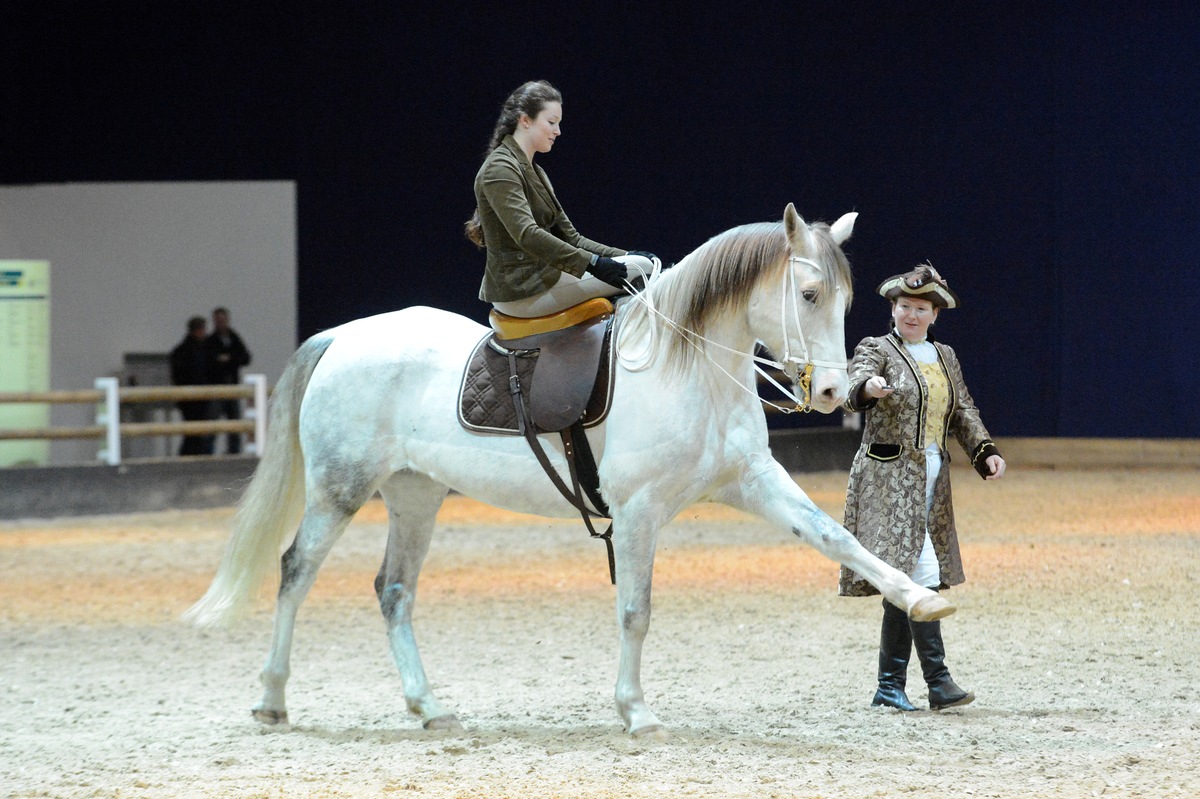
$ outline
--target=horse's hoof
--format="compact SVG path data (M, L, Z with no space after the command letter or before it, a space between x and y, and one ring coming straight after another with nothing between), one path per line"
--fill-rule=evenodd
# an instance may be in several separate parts
M918 622L930 622L946 617L957 611L956 606L941 596L935 595L924 598L915 603L909 613L911 620Z
M426 720L423 724L424 729L431 731L452 732L463 732L464 728L455 715L450 714Z
M288 715L286 710L273 710L262 708L255 708L251 711L254 719L263 724L270 725L288 724Z
M639 740L646 741L656 741L661 742L670 740L671 736L669 732L663 724L650 724L634 730L629 731L630 736Z

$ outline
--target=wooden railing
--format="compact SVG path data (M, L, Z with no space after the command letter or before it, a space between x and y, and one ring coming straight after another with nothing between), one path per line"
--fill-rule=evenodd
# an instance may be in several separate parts
M249 436L242 452L262 457L266 442L267 402L268 391L265 375L246 375L239 385L183 386L120 386L116 377L97 378L93 389L65 391L27 392L0 392L0 403L96 404L95 423L91 425L32 428L0 428L0 441L19 440L103 439L103 445L97 457L109 465L120 465L122 458L121 437L138 437L240 433ZM157 422L121 422L121 406L128 404L215 400L238 399L247 403L241 420ZM847 413L842 426L857 427L856 415ZM794 407L794 403L779 398L771 401L785 408ZM764 402L764 411L769 415L780 413L776 408ZM785 380L781 372L776 379Z
M0 440L103 439L103 446L98 453L98 458L111 466L121 464L121 438L143 436L202 435L230 432L248 434L243 452L261 457L265 448L267 412L267 383L264 375L245 375L241 384L233 385L145 387L120 385L116 377L96 378L94 390L31 392L0 392L0 403L96 404L95 424L85 426L0 429ZM247 402L241 420L158 422L122 422L120 410L123 404L216 400L239 399Z

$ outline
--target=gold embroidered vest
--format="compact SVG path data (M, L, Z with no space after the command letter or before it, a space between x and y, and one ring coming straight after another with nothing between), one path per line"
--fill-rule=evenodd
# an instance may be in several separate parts
M925 440L926 446L932 443L941 447L945 434L945 425L950 399L950 392L948 380L939 360L931 363L919 363L920 368L928 389L928 405L926 409L925 430Z

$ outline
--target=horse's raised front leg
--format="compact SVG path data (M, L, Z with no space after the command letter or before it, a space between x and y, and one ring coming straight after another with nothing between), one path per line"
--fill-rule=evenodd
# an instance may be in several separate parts
M420 717L426 729L461 730L462 726L456 716L439 702L433 694L422 663L413 632L412 615L420 569L428 551L438 511L447 493L445 486L419 474L405 473L393 477L381 490L389 511L389 538L383 563L374 583L387 628L391 651L400 674L408 710Z
M636 526L614 519L614 546L617 602L616 607L620 641L620 653L615 695L616 709L628 732L635 736L662 734L665 728L646 703L641 683L640 670L643 646L650 625L652 577L658 526Z
M261 701L251 709L253 717L262 723L271 725L289 722L285 701L285 687L290 674L290 655L297 612L315 581L319 569L334 542L339 538L353 515L310 503L306 509L294 542L282 557L280 585L277 600L271 646L260 676L264 689Z
M903 573L885 563L862 546L852 534L814 504L776 460L765 456L750 458L741 483L728 503L757 514L788 529L826 556L855 571L877 588L890 603L906 611L912 620L920 622L936 620L952 614L956 609L953 604L932 590L918 585Z

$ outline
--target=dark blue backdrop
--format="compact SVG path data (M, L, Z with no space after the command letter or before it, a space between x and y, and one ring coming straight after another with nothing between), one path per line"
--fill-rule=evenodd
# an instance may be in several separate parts
M1200 247L1196 154L1200 139L1200 12L1183 3L933 5L800 3L759 10L715 4L644 6L633 15L593 11L589 6L445 5L402 11L399 3L263 5L83 4L11 0L0 9L1 182L294 179L298 185L299 338L359 316L413 304L433 304L482 319L486 308L475 298L483 260L460 234L473 205L471 182L503 96L526 78L547 77L565 93L564 137L543 163L578 228L593 239L678 259L712 235L741 223L779 218L789 200L809 219L832 220L847 210L861 213L849 250L860 291L846 328L849 343L884 329L888 307L871 292L882 278L928 259L948 277L965 304L939 320L940 338L956 346L985 419L996 435L1200 437L1196 255Z

